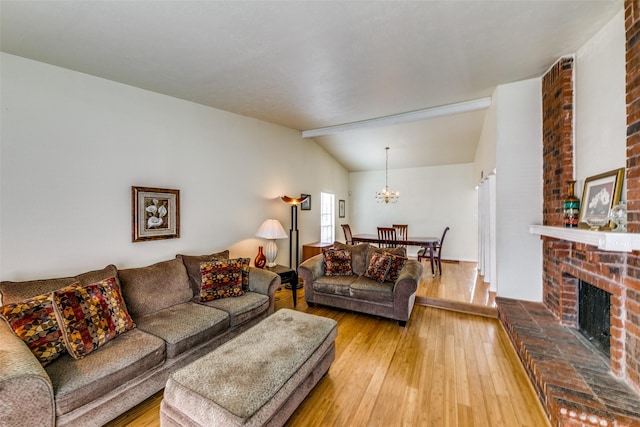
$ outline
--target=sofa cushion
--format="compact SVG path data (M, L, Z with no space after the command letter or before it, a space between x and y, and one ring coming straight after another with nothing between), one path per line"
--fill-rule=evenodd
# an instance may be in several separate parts
M386 277L384 281L389 281L394 282L398 279L400 272L406 263L407 257L391 254L385 255L391 259L390 267Z
M391 265L391 258L387 254L379 253L374 253L370 260L370 261L364 275L366 277L374 280L378 282L384 282L386 276L388 272Z
M240 297L219 299L206 302L202 302L202 304L222 310L228 313L230 317L230 327L235 327L244 323L249 320L254 319L262 313L268 310L270 301L268 296L255 292L247 292Z
M312 283L313 288L315 292L346 296L350 296L350 285L359 277L355 275L349 276L322 276Z
M249 259L238 258L234 259L217 260L201 263L200 268L202 279L200 289L200 301L211 301L217 299L242 296L244 294L242 265L244 262L249 263Z
M40 362L45 366L66 352L66 347L57 322L53 308L51 294L29 298L21 302L8 304L0 307L0 314L5 319L16 335L22 339Z
M165 356L165 344L163 340L138 329L133 329L127 333L119 336L98 349L87 357L77 360L66 354L44 368L52 381L55 396L56 414L61 416L81 406L91 402L139 375L163 363Z
M139 318L134 318L139 329L161 338L166 342L166 350L167 358L173 358L187 350L210 339L222 331L229 328L229 314L224 311L191 302L187 302L170 307Z
M185 266L179 259L160 262L146 267L118 270L122 291L129 313L133 317L141 317L172 306L190 301L193 296Z
M394 298L393 288L394 290L394 283L390 282L383 282L381 283L363 276L359 276L351 285L349 289L350 291L350 296L356 299L375 302L385 302L383 303L393 302Z
M135 328L134 324L126 309L120 290L115 278L110 278L94 284L84 286L77 284L53 292L52 296L54 311L69 354L76 359L84 357L117 336Z
M323 251L323 258L325 265L325 275L330 276L348 276L352 274L351 257L351 252L345 249L339 250L330 249Z
M364 243L356 245L349 245L336 241L332 247L337 250L344 249L351 251L351 258L352 270L354 274L358 275L362 275L365 271L368 264L367 258L367 254L370 246L368 243Z
M176 255L176 258L182 262L186 268L189 278L189 282L192 289L193 295L198 295L200 291L201 278L200 267L200 263L211 261L217 259L229 259L229 250L219 252L208 255L193 256L180 254Z
M17 282L7 281L0 282L0 295L1 297L0 304L16 303L41 295L47 295L54 291L78 282L84 285L97 282L110 277L116 277L118 272L117 268L113 265L107 265L104 269L92 271L80 274L74 277L70 277L49 279Z

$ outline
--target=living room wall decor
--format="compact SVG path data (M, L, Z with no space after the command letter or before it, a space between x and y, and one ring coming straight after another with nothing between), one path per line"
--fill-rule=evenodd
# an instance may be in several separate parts
M179 215L180 211L179 202L179 190L132 186L132 241L135 242L151 240L177 238L179 237Z
M302 199L303 200L300 205L300 209L303 210L311 210L311 196L308 194L301 194L300 199Z

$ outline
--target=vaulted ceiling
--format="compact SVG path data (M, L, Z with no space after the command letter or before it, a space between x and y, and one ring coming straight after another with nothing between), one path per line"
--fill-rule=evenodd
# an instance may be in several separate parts
M0 1L0 47L2 51L274 123L302 131L377 118L491 96L496 85L541 76L561 56L574 53L622 9L622 0L474 1L224 1ZM350 171L384 170L384 147L390 146L389 165L391 169L472 162L486 109L442 117L344 132L313 138Z

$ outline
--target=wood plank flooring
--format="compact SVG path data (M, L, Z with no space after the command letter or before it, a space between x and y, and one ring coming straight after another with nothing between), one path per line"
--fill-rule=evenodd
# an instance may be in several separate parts
M313 390L288 421L287 426L531 426L549 426L548 422L522 367L503 329L496 319L416 305L407 326L403 328L386 319L324 307L308 308L299 290L297 310L335 319L338 323L338 336L336 340L336 358L327 374ZM476 285L475 263L446 263L442 277L431 278L429 267L427 280L421 281L419 293L444 293L448 298L455 293L469 299L461 302L472 302L472 291L457 291L445 288L464 287L463 281L469 289ZM114 421L108 426L158 426L160 394ZM276 309L292 307L291 291L282 290L277 293Z

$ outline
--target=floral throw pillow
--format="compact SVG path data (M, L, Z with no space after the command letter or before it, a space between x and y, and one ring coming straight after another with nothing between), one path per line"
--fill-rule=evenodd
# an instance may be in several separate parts
M366 277L374 280L381 283L384 282L386 276L389 270L391 263L391 259L388 254L380 253L374 253L371 257L368 265L364 275Z
M348 276L352 274L351 259L351 251L347 250L338 250L330 249L323 252L323 258L325 265L325 276Z
M243 284L243 263L248 263L246 258L238 258L234 259L216 260L208 262L204 262L200 264L201 277L202 277L200 289L200 301L204 302L222 298L235 297L244 295ZM247 275L247 286L248 284L248 273Z
M405 257L387 253L389 254L384 254L391 259L390 267L385 280L394 282L398 279L400 272L403 268L408 258Z
M66 351L65 343L60 331L53 308L51 295L40 295L18 303L12 303L0 307L0 315L5 319L16 335L23 340L42 365L46 366Z
M55 314L69 354L76 359L81 359L117 336L134 328L135 324L128 313L118 283L115 278L109 278L96 283L83 286L77 283L53 292L52 297Z

